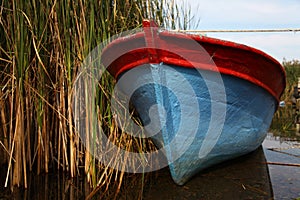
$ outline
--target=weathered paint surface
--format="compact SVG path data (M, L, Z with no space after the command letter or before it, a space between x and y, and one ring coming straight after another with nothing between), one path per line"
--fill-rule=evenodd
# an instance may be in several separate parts
M189 69L173 66L167 66L162 64L152 65L144 65L129 71L129 75L126 79L135 80L130 82L131 87L134 88L140 87L134 93L131 99L139 114L149 134L154 140L159 147L165 147L167 157L172 177L177 184L183 184L196 173L214 164L243 155L252 151L259 147L265 138L268 129L277 106L277 102L275 98L263 89L247 81L228 75L221 75L221 81L216 79L217 73L213 72L205 71L200 72L195 69ZM212 104L216 104L219 111L218 115L212 113ZM130 91L129 85L124 83L123 93ZM157 108L157 111L149 113L150 109ZM157 134L152 131L162 130ZM224 95L219 93L223 91ZM226 88L222 90L220 88Z
M284 70L278 61L261 51L244 45L208 37L190 34L177 34L160 29L152 21L144 21L143 30L135 34L117 39L111 43L102 51L101 60L104 65L115 78L119 79L118 85L122 87L123 92L130 97L136 108L150 137L155 141L157 146L164 149L174 181L179 184L183 184L192 176L199 171L214 164L245 154L257 148L262 142L265 137L280 98L286 83ZM132 89L137 89L133 94Z
M116 39L105 48L102 53L102 62L108 69L113 76L117 78L124 72L128 70L144 64L157 64L162 63L180 66L186 68L197 68L205 70L216 71L225 74L235 76L253 83L263 88L273 95L278 101L285 87L286 82L284 69L279 62L267 54L257 49L244 45L232 42L217 39L199 35L176 33L161 30L152 23L145 21L144 26L144 30L135 34L122 38Z

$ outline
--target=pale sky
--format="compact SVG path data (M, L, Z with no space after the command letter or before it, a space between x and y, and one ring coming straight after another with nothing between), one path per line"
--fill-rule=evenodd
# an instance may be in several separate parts
M199 26L195 29L201 30L222 29L267 29L290 28L300 28L300 0L184 0L186 4L191 4L191 10L196 19L200 20ZM287 33L208 33L208 36L232 41L248 45L261 50L272 56L280 62L285 58L288 60L296 59L300 60L300 32L289 32Z

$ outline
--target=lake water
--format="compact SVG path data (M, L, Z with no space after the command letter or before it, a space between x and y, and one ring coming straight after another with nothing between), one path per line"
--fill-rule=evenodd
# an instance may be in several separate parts
M286 138L275 136L270 132L261 148L250 154L234 160L223 163L197 175L184 186L182 187L174 185L167 170L162 170L159 175L159 181L148 187L147 191L144 195L145 199L222 199L294 199L300 197L300 142L295 138ZM294 167L289 165L295 164Z
M264 152L266 159L269 163L274 163L277 165L269 164L268 167L275 199L294 199L300 197L300 141L296 137L290 138L286 138L275 136L275 137L270 133L263 144L264 148ZM287 164L296 164L299 166L290 166Z
M174 200L179 199L195 200L202 199L284 199L294 199L300 197L300 138L297 133L282 134L275 134L269 133L261 148L245 156L218 165L200 173L183 186L177 186L172 180L167 167L158 171L141 175L128 175L120 192L116 199L170 199ZM29 185L28 190L16 189L12 193L2 187L4 178L1 175L0 199L84 199L92 191L84 179L80 177L72 179L68 178L65 174L57 172L38 176L34 175L30 176ZM115 190L108 190L104 197L115 197ZM95 197L99 197L103 194L99 192Z

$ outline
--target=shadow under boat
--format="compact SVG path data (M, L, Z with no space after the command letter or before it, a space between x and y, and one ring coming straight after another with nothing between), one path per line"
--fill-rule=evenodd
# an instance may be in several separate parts
M264 153L263 148L259 147L256 151L239 158L225 162L210 168L195 176L183 186L179 186L174 183L169 173L168 167L157 172L153 172L152 175L156 177L152 180L156 182L154 182L147 185L144 190L143 199L187 199L191 200L196 199L273 199L273 192L266 160Z

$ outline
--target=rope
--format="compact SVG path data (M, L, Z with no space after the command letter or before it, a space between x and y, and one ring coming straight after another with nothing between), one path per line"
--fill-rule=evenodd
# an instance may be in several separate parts
M256 29L234 30L171 30L171 32L185 32L204 33L228 33L251 32L293 32L295 33L300 31L300 28L289 28L287 29Z

